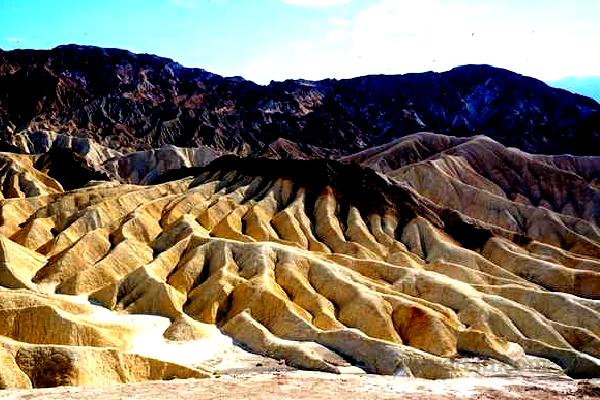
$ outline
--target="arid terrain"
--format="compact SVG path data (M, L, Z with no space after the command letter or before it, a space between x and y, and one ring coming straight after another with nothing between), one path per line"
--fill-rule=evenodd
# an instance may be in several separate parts
M599 396L600 354L600 106L592 100L550 88L533 79L485 66L465 66L447 73L315 82L289 81L264 86L178 66L169 60L117 50L68 46L49 51L0 52L0 82L9 88L0 94L0 199L0 374L0 398L156 398L287 398L420 398L593 398ZM457 109L445 97L455 89L466 108ZM536 88L525 99L512 85ZM213 122L211 135L199 127Z
M335 375L319 372L294 371L230 376L198 380L194 379L123 384L101 388L88 388L64 387L49 389L27 390L8 390L0 393L1 399L95 399L100 398L109 400L126 399L154 399L158 397L167 400L184 398L195 399L355 399L409 399L453 400L462 399L496 400L538 399L559 400L584 400L600 398L600 386L598 381L574 381L552 377L470 378L461 378L446 380L430 380L372 375L353 376L343 375Z

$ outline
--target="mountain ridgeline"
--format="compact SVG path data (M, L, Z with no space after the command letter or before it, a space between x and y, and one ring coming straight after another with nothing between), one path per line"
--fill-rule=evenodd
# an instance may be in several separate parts
M206 145L218 151L234 152L240 155L259 154L278 140L288 140L327 155L349 154L417 132L426 131L455 136L485 135L507 145L532 153L600 155L600 104L589 98L550 87L538 80L486 65L465 65L447 72L368 76L342 80L329 79L320 81L289 80L262 86L239 77L226 78L200 69L186 68L169 59L147 54L135 54L124 50L72 45L67 45L48 50L17 50L0 53L0 135L6 143L16 132L46 130L93 139L103 145L119 150L146 150L168 144L184 147Z

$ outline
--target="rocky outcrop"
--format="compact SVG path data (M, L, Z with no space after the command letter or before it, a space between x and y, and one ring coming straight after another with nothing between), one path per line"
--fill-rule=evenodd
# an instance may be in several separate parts
M591 99L547 86L543 82L504 70L483 65L464 65L447 72L365 77L343 80L273 82L264 87L238 77L227 78L199 69L185 68L172 60L146 54L134 54L123 50L69 45L49 50L17 50L0 53L0 137L7 142L17 133L50 130L75 137L93 139L102 146L121 151L148 150L167 144L183 147L209 146L214 150L246 155L259 152L279 151L267 147L286 148L279 138L294 142L301 147L310 145L343 153L350 153L386 143L394 139L425 130L456 136L486 135L502 143L528 152L558 154L600 154L600 105Z
M35 156L23 155L11 153L0 153L0 172L1 198L13 198L32 197L62 192L63 188L60 183L43 172L35 168L35 164L36 160Z
M148 184L153 183L158 180L162 176L170 171L205 166L215 159L219 157L222 153L215 151L208 147L203 146L195 148L180 148L170 145L166 145L160 148L144 151L133 152L108 160L102 165L102 169L115 179L121 182L137 184Z

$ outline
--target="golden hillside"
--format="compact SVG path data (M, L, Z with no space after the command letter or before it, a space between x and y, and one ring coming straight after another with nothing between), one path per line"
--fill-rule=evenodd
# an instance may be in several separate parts
M462 140L424 135L408 147L438 146L425 155L377 172L353 163L318 160L280 160L219 158L195 176L156 185L141 186L111 181L65 191L57 181L34 169L30 156L3 154L3 196L0 206L0 332L0 387L42 387L62 385L102 385L114 382L210 376L211 368L200 363L175 362L173 358L139 354L134 348L143 316L154 315L166 322L159 333L169 343L199 342L217 328L244 348L299 368L341 373L359 368L366 372L440 378L484 373L477 364L461 362L466 357L477 357L513 369L559 368L572 377L600 377L600 236L598 232L598 190L592 178L584 178L585 164L525 155L521 158L496 143L473 139L509 167L497 173L493 163L477 167L470 151L459 152ZM527 192L505 176L507 171L516 171L518 165L532 173ZM387 152L377 149L378 159L406 148L406 142ZM353 158L367 166L373 155ZM479 151L487 161L496 159Z

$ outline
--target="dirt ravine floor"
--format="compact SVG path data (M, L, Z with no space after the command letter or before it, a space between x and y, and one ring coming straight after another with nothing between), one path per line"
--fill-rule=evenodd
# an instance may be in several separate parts
M283 367L280 370L226 375L215 378L148 382L97 388L62 387L49 389L0 391L0 399L158 399L162 400L179 399L222 399L226 400L245 399L397 399L527 399L600 399L600 380L575 380L564 378L537 376L511 377L464 378L445 380L428 380L411 378L370 375L335 375L323 373L290 370Z

